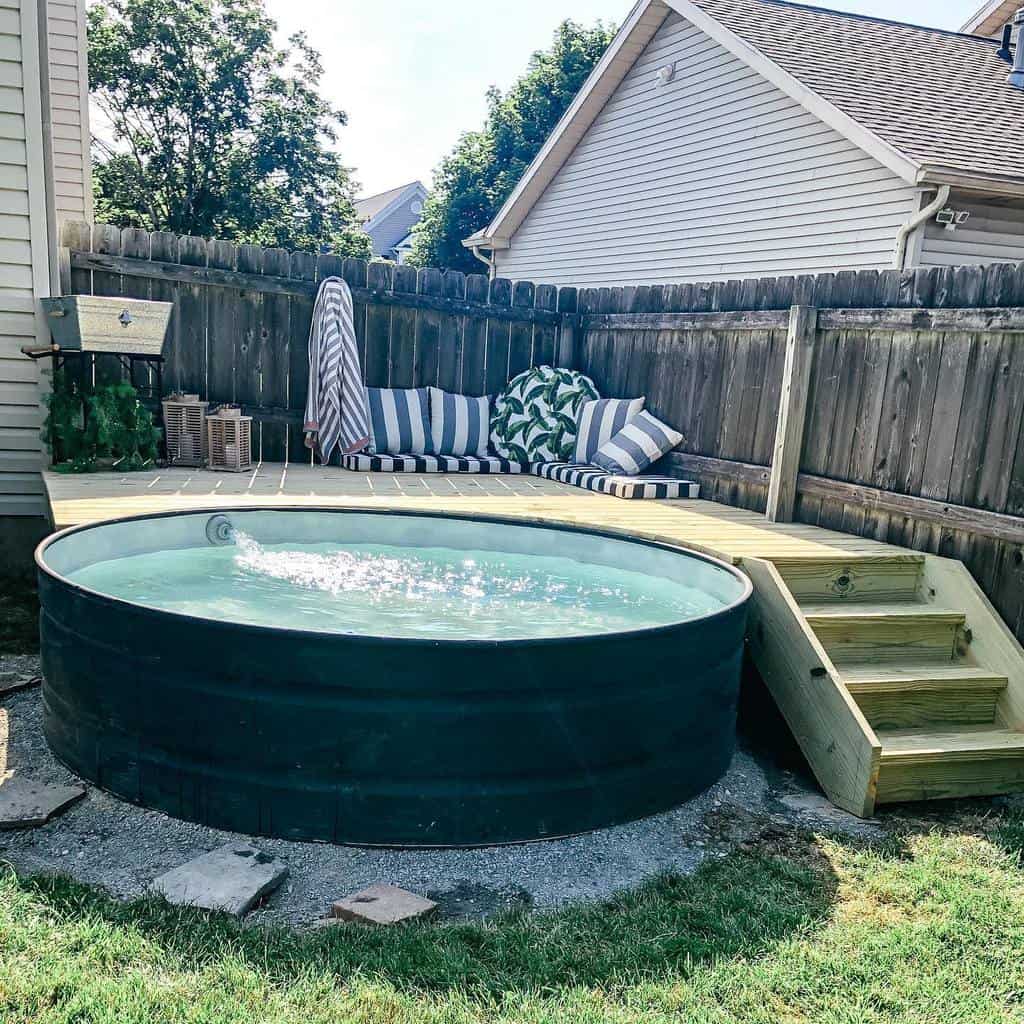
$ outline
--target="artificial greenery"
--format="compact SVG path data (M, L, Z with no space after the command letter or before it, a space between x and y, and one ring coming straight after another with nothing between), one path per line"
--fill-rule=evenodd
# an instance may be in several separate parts
M136 389L126 380L90 385L73 378L62 369L54 374L52 392L44 398L48 411L42 434L52 456L58 455L62 461L53 467L60 473L85 473L108 467L121 471L138 471L151 467L157 459L161 433L148 409L140 403Z

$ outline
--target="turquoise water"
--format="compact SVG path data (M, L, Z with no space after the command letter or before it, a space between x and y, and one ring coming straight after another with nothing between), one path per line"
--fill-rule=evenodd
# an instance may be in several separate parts
M103 594L163 610L226 621L315 631L409 638L496 640L602 634L671 624L723 608L722 601L700 590L664 578L552 556L385 545L283 544L262 546L241 534L236 545L155 552L98 562L69 575L74 582Z

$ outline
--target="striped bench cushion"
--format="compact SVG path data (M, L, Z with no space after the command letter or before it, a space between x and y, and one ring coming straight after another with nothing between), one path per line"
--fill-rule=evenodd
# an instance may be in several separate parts
M524 465L501 458L469 456L463 457L424 455L375 455L357 454L342 457L342 465L345 469L358 472L413 473L518 474L524 472Z
M534 475L544 478L625 499L674 499L699 497L699 484L690 481L661 476L614 476L596 467L583 467L566 463L536 463L530 468Z

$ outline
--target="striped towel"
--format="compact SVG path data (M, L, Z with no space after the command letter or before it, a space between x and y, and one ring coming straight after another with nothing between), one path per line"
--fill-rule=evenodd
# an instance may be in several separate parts
M336 446L345 455L361 452L369 443L369 415L366 389L363 381L354 326L352 297L348 285L340 278L333 277L324 280L319 289L314 310L309 341L309 386L304 425L307 447L318 448L323 464L328 464Z

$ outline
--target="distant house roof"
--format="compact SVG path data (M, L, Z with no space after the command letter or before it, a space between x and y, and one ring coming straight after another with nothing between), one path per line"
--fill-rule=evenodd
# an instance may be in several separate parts
M1024 195L1024 152L1018 140L1024 121L1024 92L1007 85L1008 64L999 54L999 41L774 0L641 0L574 102L491 225L465 242L503 247L598 115L641 51L671 11L676 11L827 123L911 183L959 185Z
M1003 27L1008 23L1012 22L1017 11L1022 5L1021 0L987 0L981 7L963 26L962 31L979 35L994 36L1001 34Z
M427 188L418 180L395 189L359 200L355 204L362 228L370 238L373 255L395 258L396 246L408 236L422 217L423 205L429 194Z
M426 193L427 189L421 182L415 181L382 193L356 200L355 205L357 215L361 223L365 223L376 217L401 196L408 191L418 189Z

